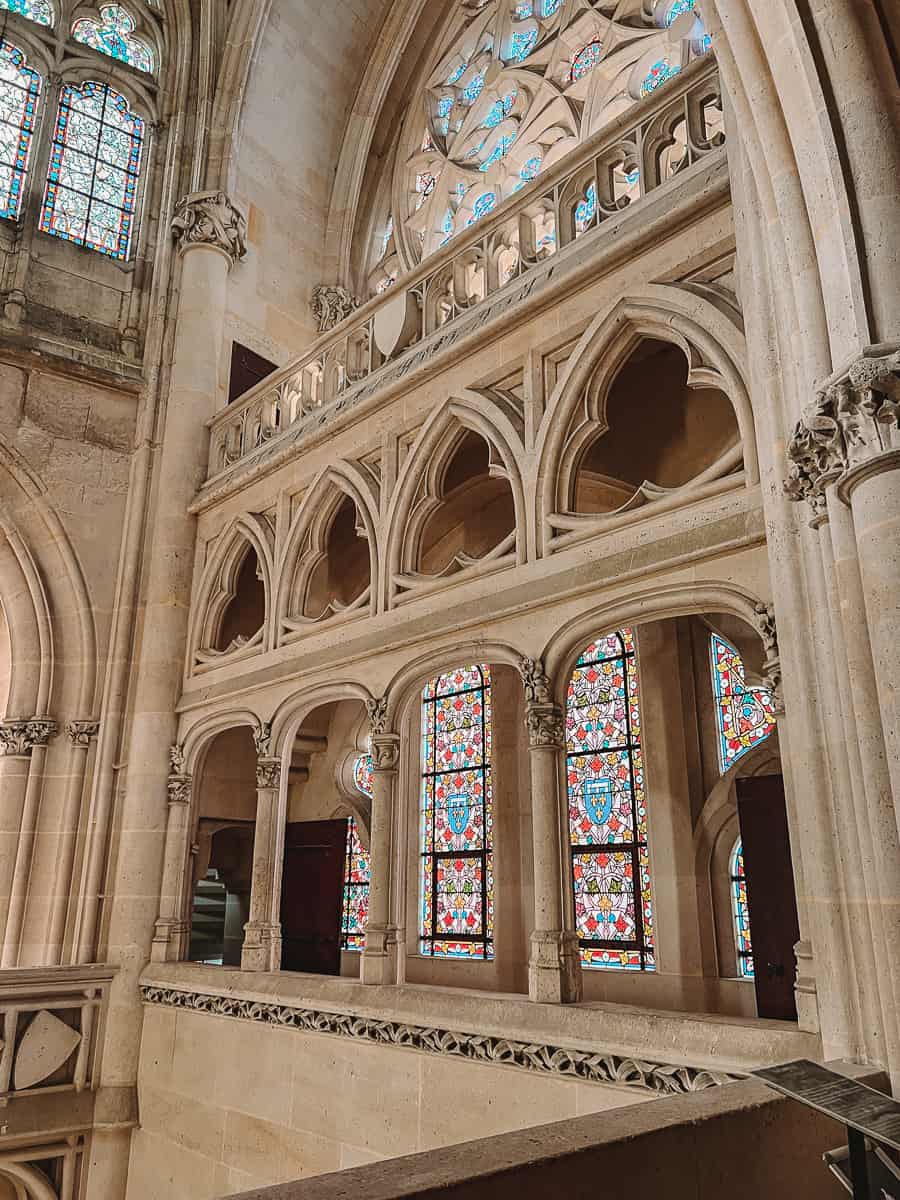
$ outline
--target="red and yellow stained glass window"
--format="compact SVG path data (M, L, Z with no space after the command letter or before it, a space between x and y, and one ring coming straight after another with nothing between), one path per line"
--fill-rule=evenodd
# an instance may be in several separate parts
M732 904L738 973L741 978L754 979L754 964L750 929L749 910L742 846L742 842L739 837L733 849L730 861L730 873Z
M40 221L40 230L125 261L129 256L135 223L138 181L145 134L145 121L130 111L126 98L102 83L89 81L81 85L63 84L52 142L49 169Z
M490 669L485 664L456 668L431 681L422 695L422 918L420 944L423 955L487 960L493 956L493 920Z
M20 215L24 191L24 182L29 160L41 87L41 75L28 66L24 53L14 45L0 38L0 217L16 220Z
M775 727L774 713L771 695L765 687L747 687L742 659L735 647L716 634L711 634L711 661L716 710L720 764L723 774L746 753L771 735Z
M365 948L365 932L367 923L370 879L370 854L361 844L355 818L349 817L348 823L343 891L342 930L342 950L361 951ZM372 799L372 756L368 752L358 756L353 765L353 777L356 788L365 796Z
M566 715L568 803L577 931L583 966L645 970L655 970L652 909L642 751L640 702L634 634L625 628L594 641L579 658L569 684Z

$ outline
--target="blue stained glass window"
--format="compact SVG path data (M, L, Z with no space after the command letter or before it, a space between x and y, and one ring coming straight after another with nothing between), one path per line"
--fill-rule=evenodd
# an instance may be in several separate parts
M491 165L504 157L515 140L515 133L501 136L490 154L481 165L479 169L483 172L487 171Z
M543 18L548 18L554 15L559 9L562 0L542 0L540 13Z
M122 260L128 258L134 232L137 189L145 132L145 121L130 111L126 99L103 83L88 81L80 87L62 84L40 222L40 230Z
M453 229L454 219L453 212L449 209L447 209L444 216L441 227L441 231L443 236L439 245L444 245L453 235Z
M646 96L680 73L680 66L670 63L667 59L662 59L653 64L641 85L641 95Z
M576 927L583 966L655 970L652 908L642 756L641 716L634 637L631 629L623 629L592 642L579 659L569 683L566 711L567 781Z
M518 90L514 89L500 100L495 101L489 110L482 123L485 128L493 128L500 124L503 119L509 114L515 102Z
M576 234L583 233L593 222L597 208L597 199L595 186L593 181L588 187L583 198L575 208L575 226Z
M493 957L492 801L491 780L491 686L489 666L479 664L457 668L431 681L422 693L422 918L420 948L428 956L485 960Z
M28 66L24 53L19 48L4 40L0 40L0 217L16 220L20 215L25 177L29 160L42 81L39 73Z
M470 225L492 210L496 206L497 198L495 192L486 192L479 196L474 203L472 214L467 221L467 225Z
M451 84L456 83L462 76L465 72L468 66L467 62L463 61L452 71L448 77L446 83Z
M739 837L733 849L730 860L730 875L732 904L738 972L741 978L753 979L755 973L749 919L749 909L742 846L742 842Z
M600 61L603 44L599 41L594 41L584 46L573 59L571 70L571 81L576 82L593 69Z
M694 9L697 0L674 0L665 17L665 23L667 27L671 26L679 16Z
M536 43L538 35L536 28L528 31L517 31L513 32L510 44L510 51L506 61L517 62L522 62L530 55Z
M712 37L708 34L704 34L700 41L699 50L699 55L704 55L710 51L712 47Z
M474 103L480 95L484 87L484 73L477 73L469 82L462 91L462 98L469 104Z
M523 0L515 6L515 15L518 20L527 19L533 15L533 0Z
M15 13L39 24L47 26L52 26L54 22L53 10L48 0L0 0L0 9Z
M444 96L439 99L437 106L437 113L439 117L444 118L448 117L452 109L454 101L452 97L448 96Z
M527 182L536 178L540 171L542 161L539 156L533 156L527 160L521 167L519 172L521 180Z
M154 68L153 52L143 42L134 37L135 21L127 11L118 4L111 4L100 8L101 21L91 17L84 17L77 20L73 26L72 35L74 40L147 73L151 73Z
M736 648L716 634L711 634L711 659L718 734L720 766L723 774L746 753L771 735L775 728L775 722L771 696L766 688L749 688L745 682L744 665Z

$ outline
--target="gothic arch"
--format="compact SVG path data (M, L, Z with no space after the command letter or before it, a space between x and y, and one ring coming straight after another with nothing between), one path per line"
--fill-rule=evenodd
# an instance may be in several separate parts
M547 546L567 531L589 528L593 531L640 504L677 504L685 495L734 471L743 459L747 485L758 483L759 474L753 416L745 374L746 351L744 338L735 316L725 308L681 287L651 284L630 293L595 318L582 335L557 386L549 398L537 437L536 515L538 538ZM637 346L645 337L676 345L684 352L688 365L687 387L712 387L725 392L734 409L741 442L694 478L666 495L645 485L623 508L599 518L570 512L576 469L586 446L606 429L605 408L610 388Z
M406 712L429 680L458 664L475 662L509 666L518 669L521 658L520 652L503 642L476 640L464 640L433 649L408 663L392 679L385 692L387 703L385 712L386 728L397 731Z
M365 708L372 699L371 692L365 686L354 681L343 682L318 684L288 697L278 707L271 720L271 756L280 758L283 763L287 761L292 743L298 729L307 716L316 709L328 703L357 699Z
M196 622L189 640L190 651L189 672L211 668L251 655L269 647L271 640L271 621L274 568L274 537L271 527L264 517L251 513L241 515L219 538L203 569L194 606ZM237 594L238 579L247 554L251 549L255 552L264 590L266 616L261 629L239 645L221 650L214 646L226 610Z
M453 397L430 416L417 437L402 468L389 506L386 523L388 531L385 557L384 602L389 607L400 587L416 586L424 582L416 569L419 541L426 522L438 506L444 473L466 431L478 434L487 443L490 453L490 474L507 479L512 494L515 518L514 533L481 558L465 564L475 572L485 562L496 562L508 557L520 565L526 558L526 509L523 473L522 418L514 409L475 393L463 393Z
M320 473L304 496L292 522L275 568L277 587L275 606L274 638L277 645L289 634L330 616L353 611L375 612L379 571L379 490L371 477L355 464L340 461L326 468ZM352 500L369 548L369 584L358 597L344 608L333 601L320 617L305 617L293 611L299 602L301 608L314 570L327 553L326 541L333 521L345 498Z
M193 775L199 774L202 769L203 758L209 746L216 736L226 730L237 727L250 727L255 737L263 727L261 719L250 709L235 709L209 715L188 728L182 736L181 745L184 758L184 770L186 774Z
M18 1161L11 1155L2 1155L0 1159L0 1176L11 1183L16 1193L16 1200L57 1200L57 1192L42 1171L26 1163Z

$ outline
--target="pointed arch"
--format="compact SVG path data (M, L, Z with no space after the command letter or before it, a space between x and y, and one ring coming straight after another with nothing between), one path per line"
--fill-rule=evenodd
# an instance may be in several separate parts
M654 284L630 293L596 316L584 332L548 402L537 435L536 523L539 542L544 550L565 533L587 527L592 531L644 503L680 504L685 495L734 473L743 459L746 482L752 486L759 478L753 415L746 378L746 345L736 312L682 287ZM577 467L588 445L606 429L606 405L612 385L642 340L647 338L679 346L688 362L687 387L719 388L732 402L741 442L687 483L671 491L645 484L623 508L599 518L572 513L571 504Z
M423 687L433 678L460 663L484 663L494 666L509 666L518 670L522 655L518 650L504 642L467 639L433 648L405 664L394 676L385 690L387 699L386 728L397 730L409 705L419 701Z
M513 497L514 523L513 533L481 558L460 560L461 569L475 573L486 564L509 561L522 564L527 554L526 507L522 465L524 457L522 417L513 406L474 392L456 394L431 415L419 433L400 472L387 515L387 539L385 556L384 603L389 606L400 588L420 585L423 578L416 573L416 562L421 535L426 522L440 504L444 475L465 432L472 432L484 439L489 449L489 475L506 479Z
M197 615L190 639L190 668L192 672L214 668L226 660L231 662L237 657L246 657L268 647L270 643L273 580L274 576L274 534L267 520L258 514L249 513L239 516L228 529L221 534L207 561L200 579L194 611ZM215 644L224 614L237 593L238 578L247 554L251 549L255 552L264 590L265 619L258 633L234 646L223 650L216 649Z
M325 618L345 612L375 612L379 571L379 489L371 475L354 463L340 461L323 469L303 497L278 557L276 568L277 590L275 606L274 636L277 645L283 638ZM346 607L332 600L319 617L310 617L292 611L307 594L313 572L326 556L328 535L342 505L348 497L355 507L358 529L366 539L369 549L369 585Z

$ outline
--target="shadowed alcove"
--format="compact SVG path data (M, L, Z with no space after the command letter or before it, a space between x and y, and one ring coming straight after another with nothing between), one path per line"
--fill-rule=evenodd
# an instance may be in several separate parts
M215 641L215 649L220 652L238 648L251 640L263 627L266 609L265 590L256 550L249 545L236 573L233 586L233 594L221 616Z

